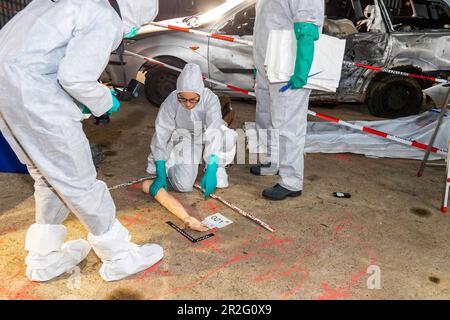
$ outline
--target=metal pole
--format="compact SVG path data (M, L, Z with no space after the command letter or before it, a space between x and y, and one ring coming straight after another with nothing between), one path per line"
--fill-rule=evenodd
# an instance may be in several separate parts
M449 104L450 100L450 82L443 86L449 88L443 105L441 108L441 113L438 119L438 122L435 129L427 148L426 153L423 160L422 161L418 174L420 178L423 174L431 153L432 152L432 148L436 139L443 121L444 117L446 116L447 110L447 105Z

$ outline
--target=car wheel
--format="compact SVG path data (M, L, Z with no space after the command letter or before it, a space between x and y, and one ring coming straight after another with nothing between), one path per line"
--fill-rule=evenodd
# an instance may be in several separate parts
M222 116L223 120L227 123L228 127L230 127L234 120L235 116L235 111L232 106L230 97L225 95L219 96L219 98L221 106Z
M146 75L145 88L145 94L148 101L156 107L160 108L160 106L165 100L176 88L177 80L180 73L163 67L158 66L154 67L152 66L149 70ZM159 57L154 59L159 61L181 69L186 65L186 62L176 58L172 57Z
M418 82L412 79L401 76L389 76L374 80L377 81L373 84L369 94L368 104L368 108L371 114L375 116L390 118L394 118L412 115L419 113L421 109L423 101L423 94L422 89Z

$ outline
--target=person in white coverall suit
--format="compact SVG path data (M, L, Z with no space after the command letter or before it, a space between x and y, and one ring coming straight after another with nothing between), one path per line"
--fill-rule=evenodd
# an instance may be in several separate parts
M218 97L209 89L205 87L202 74L199 66L195 64L187 64L178 79L176 91L170 94L161 107L155 123L155 133L151 142L151 151L148 161L147 171L152 174L156 173L157 177L150 188L150 194L155 196L161 188L168 189L167 178L175 190L181 192L191 192L198 175L198 169L202 156L207 165L202 180L202 187L207 197L213 193L216 188L228 188L228 176L224 167L234 161L236 150L237 133L233 130L228 128L226 124L222 119L221 106ZM205 150L203 153L203 145L205 145Z
M99 273L105 281L118 280L150 267L164 257L161 246L150 244L139 246L131 242L129 233L116 218L116 208L105 183L97 180L89 144L83 131L81 121L84 117L76 103L86 106L95 116L116 112L120 104L110 90L97 81L108 62L111 52L118 48L123 38L135 35L142 24L152 21L158 12L158 0L117 0L122 18L107 0L34 0L0 30L0 129L20 160L28 166L29 171L35 182L36 223L31 226L26 234L25 249L29 252L26 258L26 275L32 281L47 281L69 271L86 257L92 247L103 263ZM88 241L78 240L64 243L67 231L63 224L70 211L74 212L89 232Z
M279 172L279 182L274 187L264 190L263 197L272 200L282 200L288 197L300 197L303 187L304 157L303 153L307 126L307 113L309 101L310 90L302 89L306 82L311 67L314 54L314 41L318 40L324 17L324 0L256 0L256 18L254 30L254 59L257 72L256 91L257 102L256 119L257 130L261 133L268 129L267 154L268 163L251 167L251 173L257 175L275 175ZM265 61L269 35L272 30L294 30L297 38L298 50L296 60L295 73L289 82L291 89L283 93L279 91L285 84L270 84L265 69ZM259 138L263 145L266 143L266 137L260 133Z

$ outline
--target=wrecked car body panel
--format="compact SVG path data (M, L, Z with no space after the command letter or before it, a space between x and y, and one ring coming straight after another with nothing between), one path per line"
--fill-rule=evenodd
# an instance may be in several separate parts
M380 0L368 0L342 1L332 0L327 2L327 16L323 32L347 40L345 57L346 61L378 66L413 73L443 77L450 76L450 24L445 24L450 18L449 5L441 0L414 0L402 1ZM252 48L241 44L230 43L186 33L171 31L156 27L145 27L127 48L131 51L153 58L170 57L185 63L198 63L204 74L215 80L231 84L250 91L254 90L255 78L253 74ZM208 14L165 21L165 23L194 28L210 33L226 34L237 38L253 41L254 10L255 0L229 1L229 3ZM369 70L344 65L340 86L336 93L312 92L311 101L334 103L353 102L363 103L370 98L372 86L378 81L382 81L385 75ZM439 20L430 20L435 24L440 22L441 29L420 29L417 25L423 22L423 17L413 16L400 16L410 9L407 5L426 5L439 10ZM128 78L134 77L139 70L147 69L149 65L127 56L125 69ZM117 66L117 59L112 56L113 66L107 67L113 84L121 84L120 77L123 72ZM225 93L236 97L245 97L244 95L209 85L218 93ZM417 81L422 90L434 84L426 81ZM415 16L418 10L413 8Z

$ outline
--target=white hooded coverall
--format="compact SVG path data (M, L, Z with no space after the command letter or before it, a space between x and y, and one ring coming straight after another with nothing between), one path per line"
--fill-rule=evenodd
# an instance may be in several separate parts
M307 113L309 102L310 89L289 90L280 94L279 89L286 84L270 84L265 69L265 61L269 35L272 30L293 30L295 22L301 22L313 23L321 28L324 20L324 0L256 0L256 18L254 32L254 60L257 71L256 92L257 99L256 116L257 131L266 130L271 131L275 134L268 133L269 137L275 137L267 141L268 160L279 166L273 169L273 175L279 170L279 185L291 191L301 191L303 187L304 157L303 153L307 126ZM259 139L265 144L266 136L260 134Z
M166 166L169 180L174 189L180 192L191 192L198 175L198 168L202 158L207 162L210 155L215 154L219 159L219 166L217 174L218 183L217 187L228 187L228 177L225 170L225 166L233 162L236 151L237 132L228 128L222 118L220 101L216 95L209 89L205 87L202 74L199 66L195 64L187 64L177 80L177 90L170 94L161 107L155 123L155 133L151 142L151 151L148 161L147 171L151 174L155 173L155 161L162 160L166 161ZM193 109L189 110L178 101L177 94L183 92L197 93L200 97L200 101ZM205 151L203 154L203 144L205 144Z
M106 0L34 0L0 30L0 130L22 163L26 164L35 182L36 222L28 231L26 240L27 260L27 275L31 280L45 281L64 273L85 258L91 248L84 239L62 245L67 231L62 224L71 210L90 231L89 239L94 249L104 262L100 272L104 280L116 280L148 267L158 258L162 258L162 248L153 247L157 256L153 257L148 247L138 247L130 242L128 232L116 219L116 208L105 183L96 179L96 170L94 166L88 141L82 129L83 115L74 100L88 107L96 117L106 113L113 105L110 89L97 81L109 60L110 55L120 44L124 35L133 29L153 20L158 11L158 0L118 0L123 21ZM102 241L104 235L110 242Z

